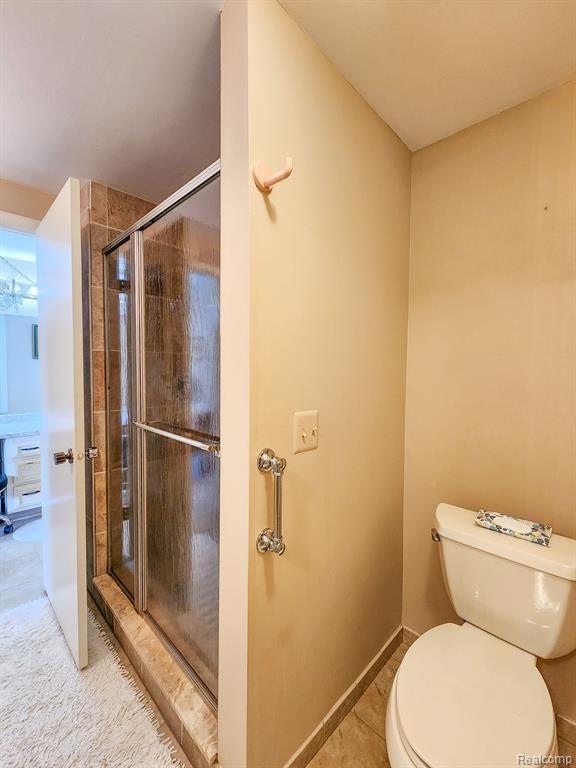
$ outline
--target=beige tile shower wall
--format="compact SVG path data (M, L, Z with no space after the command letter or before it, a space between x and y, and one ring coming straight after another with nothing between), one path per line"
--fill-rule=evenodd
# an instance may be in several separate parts
M335 703L398 628L401 617L402 498L409 229L410 153L276 2L251 2L248 10L250 163L265 159L274 169L290 154L294 160L294 174L265 198L250 182L251 210L251 531L249 577L248 765L252 768L279 768L315 729ZM287 552L281 557L256 553L255 536L272 521L272 484L254 467L258 450L268 446L289 460L284 482L284 530ZM293 412L316 407L320 414L320 443L318 451L292 454Z
M88 476L87 531L87 548L88 584L91 585L91 576L106 574L108 550L108 522L106 469L107 465L106 444L106 390L104 316L104 262L101 249L110 241L153 208L154 204L94 181L87 181L82 185L81 194L82 253L85 278L85 327L89 327L90 349L89 359L85 363L85 375L89 382L90 404L86 422L91 433L91 444L98 447L99 456L94 462Z
M442 501L473 509L482 507L551 523L557 533L576 538L576 83L568 84L416 153L413 157L404 517L404 624L420 632L438 623L455 619L443 586L437 546L429 539L436 505ZM542 665L558 713L576 720L576 653Z

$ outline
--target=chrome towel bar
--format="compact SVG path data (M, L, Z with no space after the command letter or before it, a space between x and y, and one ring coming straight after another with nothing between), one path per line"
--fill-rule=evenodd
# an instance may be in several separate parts
M216 456L220 457L220 447L218 443L206 442L186 437L173 432L154 427L150 425L135 421L133 421L134 426L141 430L157 435L162 436L207 452L211 453Z

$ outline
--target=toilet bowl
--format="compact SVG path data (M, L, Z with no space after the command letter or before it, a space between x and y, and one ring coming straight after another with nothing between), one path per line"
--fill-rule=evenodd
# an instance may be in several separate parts
M470 625L443 624L422 635L407 652L397 673L389 698L386 726L386 737L392 768L482 768L518 765L518 754L551 756L556 753L555 717L549 693L536 665L536 657Z
M554 535L549 549L494 533L474 525L474 512L440 504L436 516L444 578L453 605L465 624L444 624L426 631L408 650L399 667L388 700L386 716L386 741L391 768L501 768L546 761L557 754L555 715L547 687L536 665L537 657L553 658L570 652L576 644L576 541Z

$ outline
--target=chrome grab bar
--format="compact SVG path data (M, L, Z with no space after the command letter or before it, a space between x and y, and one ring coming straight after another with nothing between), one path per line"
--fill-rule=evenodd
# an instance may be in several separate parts
M257 467L262 472L272 472L274 484L274 529L267 528L261 531L257 539L257 550L261 553L272 552L282 556L285 550L282 533L282 479L287 463L285 458L277 457L272 449L264 449L259 454L257 460Z

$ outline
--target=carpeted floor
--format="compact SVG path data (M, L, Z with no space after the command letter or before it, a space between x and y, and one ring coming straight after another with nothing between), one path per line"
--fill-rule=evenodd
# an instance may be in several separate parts
M130 679L93 616L89 614L89 667L80 673L75 666L47 598L43 597L6 611L0 616L0 718L3 734L0 744L0 765L4 768L175 768L170 747L163 742L154 722L153 715L142 700L142 696Z
M36 600L45 594L43 585L42 562L42 543L16 541L13 534L5 535L0 534L0 613L26 602Z

